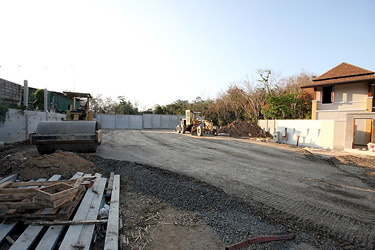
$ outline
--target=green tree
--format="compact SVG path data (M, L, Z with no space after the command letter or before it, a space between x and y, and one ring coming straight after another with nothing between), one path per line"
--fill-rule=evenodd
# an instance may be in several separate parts
M115 113L118 114L130 114L132 115L139 114L138 108L134 105L128 100L126 100L126 98L122 96L120 96L117 98L121 101L115 107Z
M157 104L158 105L155 105L153 112L155 114L164 114L164 112L163 107Z
M33 101L35 109L36 108L38 108L39 109L37 110L44 111L44 90L42 89L38 89L33 95L34 99Z
M308 105L309 101L305 98L308 96L302 96L298 94L284 94L279 96L275 96L267 95L266 103L262 109L262 113L266 119L303 119L309 116L309 111L310 109Z

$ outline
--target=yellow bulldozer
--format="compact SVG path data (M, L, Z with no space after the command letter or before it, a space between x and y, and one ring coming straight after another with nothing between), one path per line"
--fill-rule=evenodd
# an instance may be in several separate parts
M64 95L72 98L73 102L72 107L66 111L66 120L60 121L44 121L39 123L37 127L36 132L29 135L31 144L37 145L37 149L40 154L49 154L59 150L78 152L95 152L98 145L100 145L102 140L101 129L100 123L93 120L93 112L89 106L90 99L92 98L90 94L86 93L68 92L64 92ZM79 98L81 103L85 97L86 103L81 107L76 108L76 98Z
M181 119L180 118L180 123L176 128L177 133L181 133L183 134L187 131L191 133L191 135L194 135L203 136L204 133L208 134L212 134L216 136L217 136L219 130L217 126L214 126L212 121L206 120L205 121L204 116L201 116L202 111L192 110L185 110L185 118Z

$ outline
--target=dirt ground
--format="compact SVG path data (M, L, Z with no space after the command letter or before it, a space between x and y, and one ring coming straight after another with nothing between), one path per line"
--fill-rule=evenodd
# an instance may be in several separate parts
M332 152L328 154L311 150L246 139L239 139L222 136L205 136L200 138L186 134L182 135L167 131L128 130L122 131L110 130L103 133L103 143L96 154L105 158L133 162L165 170L196 179L220 189L224 192L245 202L253 209L252 213L258 215L272 225L279 225L298 234L307 233L307 240L303 242L319 248L344 248L353 249L374 247L375 237L375 217L374 213L375 185L372 168L375 164L374 158L357 156ZM240 238L245 239L247 235L244 231Z
M223 249L224 245L219 239L212 234L211 228L204 223L201 218L195 214L186 210L182 210L170 204L160 201L153 197L145 195L135 191L122 180L121 191L121 200L120 213L122 225L120 230L126 237L125 249ZM51 155L39 155L34 146L21 143L19 144L7 145L0 153L0 176L5 176L16 173L20 174L19 179L24 181L32 179L47 178L55 174L62 174L64 179L68 179L78 171L85 173L106 172L99 168L93 163L73 153L67 152L58 152ZM104 245L103 237L98 236L91 249L102 249Z
M96 155L83 154L59 153L47 157L39 155L34 147L26 144L18 144L7 146L0 152L0 176L18 172L23 174L23 179L44 177L61 172L68 178L77 171L88 171L101 172L108 176L111 170L122 175L121 197L121 209L122 227L121 232L126 236L125 249L222 249L226 246L255 236L292 233L296 235L296 239L292 241L258 245L248 249L372 249L375 245L374 205L375 193L375 158L360 156L339 152L299 148L254 140L207 136L200 138L163 131L105 131L103 142Z

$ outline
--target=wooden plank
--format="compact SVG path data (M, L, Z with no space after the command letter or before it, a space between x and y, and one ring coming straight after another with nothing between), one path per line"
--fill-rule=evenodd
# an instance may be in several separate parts
M30 249L31 247L35 242L38 237L38 235L42 232L43 228L43 226L28 226L26 229L15 242L11 247L10 250L21 249ZM55 181L61 179L61 175L54 175L48 180L53 181ZM49 214L51 211L51 209L44 209L41 213L45 214Z
M8 186L12 183L11 181L8 181L4 182L0 184L0 188L4 188Z
M120 188L120 175L115 175L113 181L113 187L111 197L107 227L104 249L107 250L116 250L118 249L118 245L119 223L119 210Z
M35 188L39 186L29 186L31 187L35 187L33 188L22 189L16 188L12 188L0 189L0 194L13 194L18 193L18 194L22 193L26 193L32 195L35 193ZM24 187L26 187L25 185Z
M23 200L25 201L15 202L1 202L0 205L0 209L38 209L43 208L43 205L38 204L34 204L31 200Z
M97 174L97 178L92 188L88 189L84 198L82 202L75 215L73 220L85 220L96 219L103 194L106 182L106 178L100 178L101 174ZM88 234L89 234L91 230L91 226L83 225L73 225L69 227L69 228L63 240L59 249L64 250L70 249L74 249L72 245L76 244L76 243L81 241L83 242L81 234L83 234L86 229ZM85 249L90 249L88 248L90 245L92 236L92 232L88 242L84 242L85 246ZM86 233L83 238L86 239L87 235ZM97 193L94 192L95 189Z
M57 183L64 183L69 184L73 184L76 182L73 180L59 180L61 181L47 182L48 181L40 182L34 182L30 183L26 182L10 182L7 187L8 188L14 188L30 186L48 186L53 185ZM85 183L87 184L94 178L90 177L85 177L83 179L83 183L81 184Z
M82 172L76 172L71 179L72 180L74 180L84 175L84 173Z
M5 183L3 182L8 182L8 181L12 182L16 181L16 180L18 176L18 174L14 174L3 178L0 180L0 184Z
M30 197L30 193L14 193L12 194L0 194L0 200L1 202L12 201L16 201L25 199Z
M75 221L69 220L71 221L62 221L56 220L54 221L35 221L31 222L31 225L36 226L46 226L65 225L77 225L94 224L102 224L107 223L108 220L91 220Z
M106 191L106 197L109 197L111 194L113 186L114 174L114 172L111 172L110 177L108 183L108 185Z
M55 249L62 236L64 231L65 231L66 226L50 226L47 231L41 240L36 248L36 250ZM79 177L83 175L83 173L79 172L72 177L72 179L76 179ZM100 181L99 180L101 175L97 175L98 178L94 180L94 184Z
M90 207L86 220L90 220L97 219L99 211L101 207L102 202L104 199L104 192L107 181L107 179L106 178L102 178L97 190L98 193L95 195L91 206ZM89 250L90 248L90 244L91 244L95 228L95 227L94 223L90 225L83 225L82 231L78 241L76 242L84 242L82 243L85 244L84 250Z

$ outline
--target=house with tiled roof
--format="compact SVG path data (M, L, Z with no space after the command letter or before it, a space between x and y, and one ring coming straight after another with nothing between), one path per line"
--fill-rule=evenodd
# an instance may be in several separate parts
M375 142L375 72L344 62L316 78L315 76L311 82L302 87L303 90L313 93L312 108L312 120L260 120L258 123L261 127L277 136L278 131L281 135L278 141L283 143L328 149L343 150L351 150L356 148L365 149L370 144Z
M313 88L314 94L312 105L312 120L326 120L345 121L345 128L340 128L343 132L337 134L345 139L345 148L353 148L356 146L367 145L369 142L374 141L374 121L373 117L375 110L375 72L343 62L320 76L313 79L312 82L301 88Z
M374 87L375 85L375 72L365 69L344 62L318 77L313 79L312 83L308 84L301 88L314 88L314 99L312 107L312 119L331 119L346 120L346 112L371 112L375 111Z

